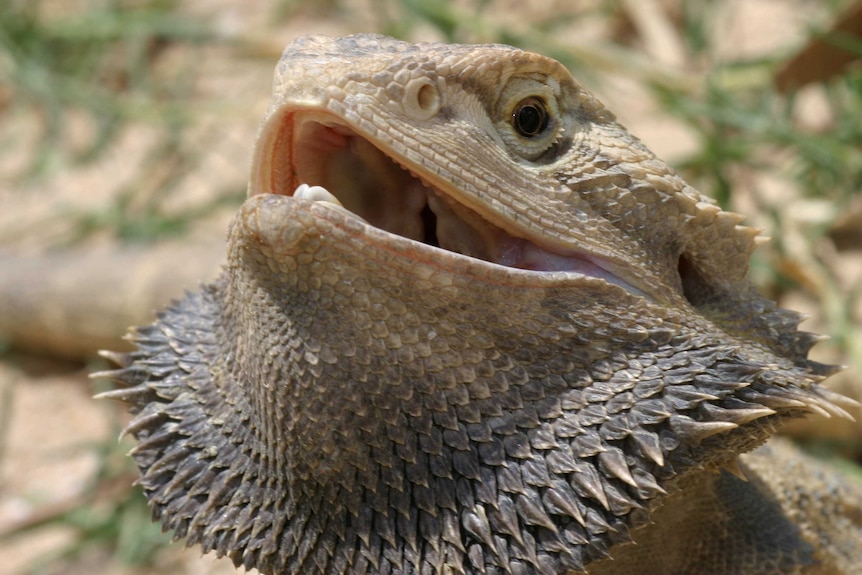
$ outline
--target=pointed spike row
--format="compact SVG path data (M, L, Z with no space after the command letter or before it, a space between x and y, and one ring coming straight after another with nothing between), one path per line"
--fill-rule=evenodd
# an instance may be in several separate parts
M817 393L829 401L835 404L842 405L847 408L858 409L862 408L862 403L855 399L846 395L842 394L827 387L817 387Z
M686 441L691 442L698 443L703 440L714 435L727 432L737 428L738 424L732 422L716 421L696 421L687 416L681 415L675 415L670 418L670 427L674 432Z
M803 402L806 409L819 414L827 418L834 416L851 420L855 419L847 411L838 405L830 398L821 393L822 389L781 388L781 393L789 397Z
M829 411L820 406L818 402L809 400L804 401L804 408L823 417L827 419L831 419L832 415Z
M732 422L738 425L743 425L757 419L777 413L773 409L766 407L759 407L736 409L723 408L713 404L701 404L701 410L706 413L710 421Z
M844 419L848 421L855 422L856 420L854 416L841 407L825 399L824 402L820 404L824 406L830 414L842 419Z
M840 404L841 403L851 408L857 408L862 407L859 402L823 387L819 387L811 392L818 400L818 404L828 411L832 415L851 421L855 421L855 417L843 408Z

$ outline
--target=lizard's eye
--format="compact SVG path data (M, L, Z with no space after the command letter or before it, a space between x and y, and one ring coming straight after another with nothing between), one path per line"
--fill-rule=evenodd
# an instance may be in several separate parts
M546 78L514 77L504 86L495 111L497 132L513 155L531 162L539 161L561 138L563 127L559 106L559 87Z
M518 103L512 114L512 125L518 134L527 138L533 138L540 135L547 129L549 122L549 116L544 101L536 97L528 97Z

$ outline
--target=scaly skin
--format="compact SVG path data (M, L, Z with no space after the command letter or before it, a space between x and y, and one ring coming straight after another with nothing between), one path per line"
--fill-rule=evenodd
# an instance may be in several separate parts
M757 233L690 187L628 132L554 60L503 46L412 45L377 36L301 39L288 46L275 74L274 101L258 141L247 200L229 230L227 268L218 280L179 302L134 336L138 351L113 357L122 367L110 374L124 387L104 395L129 402L135 415L127 430L140 441L134 452L154 515L181 538L267 574L572 573L851 573L862 560L859 486L825 475L802 457L761 450L738 459L767 439L782 421L814 411L845 415L841 397L817 385L833 369L805 358L816 337L797 331L797 315L777 308L751 289L746 272ZM771 460L794 472L769 474ZM720 468L743 471L749 483Z

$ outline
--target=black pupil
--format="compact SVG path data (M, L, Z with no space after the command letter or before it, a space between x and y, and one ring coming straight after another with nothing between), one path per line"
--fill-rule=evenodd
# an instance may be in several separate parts
M514 127L520 135L527 137L533 137L543 132L547 126L548 122L548 117L542 102L534 99L528 99L520 104L513 114Z

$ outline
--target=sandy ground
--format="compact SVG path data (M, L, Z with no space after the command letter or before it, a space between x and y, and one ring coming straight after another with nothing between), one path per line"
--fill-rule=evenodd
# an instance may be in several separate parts
M116 405L90 400L95 386L86 376L96 362L83 365L18 354L6 354L0 362L0 535L42 515L79 505L102 505L115 493L111 490L91 501L87 496L103 458L99 450L111 445L124 416ZM178 211L205 203L225 189L242 190L256 127L267 105L271 72L280 47L294 36L309 32L336 34L380 29L382 17L356 2L349 11L301 9L294 18L273 26L273 1L257 0L243 3L188 1L183 11L209 19L221 33L252 42L253 50L245 51L221 47L197 49L197 97L191 129L201 148L194 170L171 193L167 206ZM19 252L36 254L68 236L67 213L103 207L124 185L134 185L154 137L154 128L143 123L127 130L98 162L78 169L55 167L48 176L24 186L0 184L0 243ZM150 567L129 567L103 547L88 548L76 559L46 561L75 540L75 529L57 523L0 539L0 575L27 573L111 575L234 573L230 564L175 545L151 558ZM820 17L812 2L726 1L726 9L714 25L721 30L718 58L771 53L778 47L798 44L810 21ZM593 87L602 100L660 156L673 160L696 144L693 136L682 125L658 113L645 89L624 73L609 75ZM26 160L26 150L35 140L36 117L6 115L0 125L0 142L14 142L21 151L0 154L0 169L9 174ZM643 47L649 60L678 74L686 59L674 42L662 37L660 21L654 38ZM498 2L501 25L524 26L522 2ZM611 32L599 22L579 30L580 48L591 39L605 39ZM217 237L233 207L206 217L202 225ZM548 0L532 5L533 15L551 14L567 3ZM859 256L842 265L851 284L859 279ZM816 313L816 302L801 294L791 304ZM434 30L420 25L413 33L423 39L436 39ZM816 122L818 107L816 93L807 111ZM740 195L741 210L745 210L745 195ZM754 216L754 224L770 225Z

